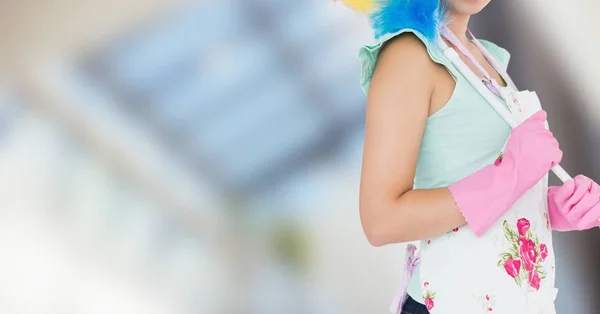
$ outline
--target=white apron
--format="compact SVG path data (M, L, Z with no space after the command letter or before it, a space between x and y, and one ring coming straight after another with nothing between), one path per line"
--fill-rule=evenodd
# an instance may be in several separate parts
M400 313L406 297L406 287L416 263L420 263L421 288L426 306L431 314L555 314L554 301L558 292L555 286L555 262L547 200L548 174L522 196L483 236L478 237L466 226L456 229L438 237L421 241L419 257L415 255L416 249L409 244L405 264L405 272L401 288L391 307L392 314ZM459 57L457 52L440 39L439 44L452 62L470 82L513 128L541 109L540 101L535 93L527 91L517 92L513 82L503 69L477 40L472 38L485 56L507 83L509 87L490 86L476 76ZM475 63L474 58L464 48L447 30L441 33ZM554 171L563 181L570 178L559 166ZM480 65L476 64L485 76L490 78ZM494 93L502 97L504 104Z

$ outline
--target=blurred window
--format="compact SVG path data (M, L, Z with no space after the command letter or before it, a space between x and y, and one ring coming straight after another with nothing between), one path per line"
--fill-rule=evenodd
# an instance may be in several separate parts
M310 0L289 2L263 0L257 1L216 0L199 3L126 35L96 52L84 62L85 75L101 89L115 96L129 115L144 120L176 157L184 159L194 169L228 191L252 193L263 191L308 166L313 162L336 153L341 143L362 124L364 98L358 86L359 66L355 51L344 39L343 30L332 28L322 3Z

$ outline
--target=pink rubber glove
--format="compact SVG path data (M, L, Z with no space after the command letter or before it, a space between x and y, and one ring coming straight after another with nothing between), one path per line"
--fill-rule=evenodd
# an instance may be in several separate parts
M559 163L562 158L562 154L557 141L545 125L547 115L545 111L540 111L517 127L513 129L502 156L493 164L485 167L450 186L449 189L458 207L469 226L477 236L481 236L498 219L527 191L543 178L553 166Z
M600 186L592 180L582 175L580 175L566 182L560 187L553 186L548 189L548 202L550 223L553 230L562 231L585 230L600 226L598 219L600 219Z

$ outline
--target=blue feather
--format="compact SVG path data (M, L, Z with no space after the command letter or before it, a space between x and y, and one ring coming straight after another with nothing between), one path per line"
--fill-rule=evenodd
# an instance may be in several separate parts
M378 7L371 15L371 20L376 39L378 39L388 34L392 34L404 29L410 29L421 33L426 39L431 40L435 39L444 20L444 10L440 0L378 0Z

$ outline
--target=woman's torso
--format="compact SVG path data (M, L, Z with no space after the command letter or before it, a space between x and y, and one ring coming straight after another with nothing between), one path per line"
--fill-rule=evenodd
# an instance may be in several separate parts
M440 58L442 70L447 72L440 73L436 88L439 92L438 99L448 99L444 105L437 105L435 96L432 100L433 113L429 117L426 124L418 160L414 183L414 189L428 189L448 186L457 181L471 174L484 166L493 162L498 156L510 133L510 128L507 124L468 81L450 63L443 59L442 54L436 47L430 47L429 53L434 57ZM420 285L419 267L417 268L409 286L409 293L415 300L424 303ZM506 66L508 59L508 53L504 50L489 42L482 41L489 51Z

